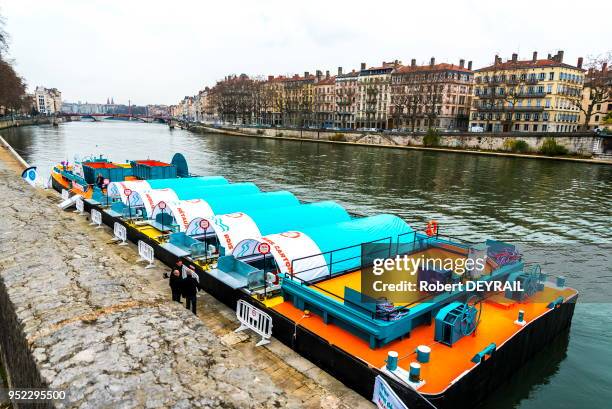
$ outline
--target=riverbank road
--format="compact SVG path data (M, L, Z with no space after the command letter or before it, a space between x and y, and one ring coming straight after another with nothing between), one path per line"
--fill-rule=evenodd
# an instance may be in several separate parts
M12 387L53 388L67 391L67 399L55 403L57 407L189 408L193 407L262 408L367 408L373 405L318 368L275 340L263 347L255 347L258 338L253 334L232 332L238 325L233 311L206 294L200 293L198 317L171 300L168 283L161 275L168 269L156 261L157 268L145 270L139 262L135 245L120 247L111 243L110 229L93 229L85 217L58 209L59 196L55 192L34 189L20 179L21 168L4 147L0 147L0 311L0 337L1 353Z

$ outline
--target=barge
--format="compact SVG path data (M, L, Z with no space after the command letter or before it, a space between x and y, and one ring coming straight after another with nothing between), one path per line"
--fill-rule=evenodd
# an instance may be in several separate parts
M181 169L117 177L101 188L88 183L83 187L70 167L54 167L53 187L65 195L68 188L81 208L100 224L110 226L119 240L132 241L170 267L179 259L198 273L200 287L236 311L242 328L251 328L262 337L261 345L273 336L381 407L450 408L474 406L481 402L531 358L569 328L578 294L561 278L542 272L538 264L526 264L517 246L493 240L474 242L442 235L436 222L419 231L392 214L356 218L335 202L302 203L287 191L264 192L251 183L232 183L220 176L199 177L189 174L183 155L176 156L171 163L162 166ZM403 291L377 293L375 283L383 274L375 270L382 265L393 266L385 271L387 289L402 281ZM431 260L448 260L455 268L425 265ZM444 285L441 292L418 286L422 283ZM469 260L482 260L461 272ZM399 260L412 269L400 269ZM484 285L496 282L504 287Z

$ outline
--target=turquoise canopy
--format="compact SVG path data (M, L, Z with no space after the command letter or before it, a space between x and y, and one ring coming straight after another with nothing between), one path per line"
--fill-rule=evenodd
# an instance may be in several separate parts
M162 179L158 179L146 180L152 189L173 188L178 187L191 186L222 185L228 184L229 182L225 177L219 176L205 176L201 177L180 178Z
M311 226L318 226L335 223L349 221L350 217L346 210L340 205L333 201L325 201L315 203L272 209L265 209L245 212L255 223L259 229L262 235L285 232L291 230L296 230Z
M381 257L386 256L385 251L388 245L392 254L398 242L402 243L413 239L411 234L413 230L405 221L394 215L388 214L382 214L374 216L354 219L348 221L316 227L308 227L300 230L316 243L324 257L331 274L360 267L361 263L361 248L360 244L372 242L380 246Z

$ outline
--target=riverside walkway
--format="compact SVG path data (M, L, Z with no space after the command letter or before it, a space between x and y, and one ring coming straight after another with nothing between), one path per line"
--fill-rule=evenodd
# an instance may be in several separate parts
M109 243L111 236L106 229L95 230L84 217L59 210L56 205L60 200L56 193L32 188L18 177L23 167L4 147L0 146L0 264L0 345L11 388L55 388L68 391L66 400L54 403L58 407L149 407L196 407L257 408L304 407L351 408L372 407L370 403L315 366L275 340L265 347L255 347L256 336L232 332L238 325L233 311L201 292L198 317L170 300L168 284L161 276L168 269L157 262L157 268L147 270L137 263L137 252L133 245L121 247Z

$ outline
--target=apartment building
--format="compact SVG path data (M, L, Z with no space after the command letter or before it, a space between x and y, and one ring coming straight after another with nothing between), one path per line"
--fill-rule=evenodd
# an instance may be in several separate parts
M52 115L60 112L62 105L61 92L54 88L46 88L41 86L37 86L34 92L34 106L37 111L41 114L46 115Z
M357 95L357 101L356 128L369 128L386 129L391 97L391 74L395 68L399 66L399 60L391 63L382 62L382 66L366 68L366 63L362 63L358 78Z
M335 83L335 127L342 129L356 129L356 120L358 100L358 83L359 72L353 70L347 73L343 73L343 67L338 67Z
M335 122L336 103L335 88L335 76L330 76L330 72L327 70L324 76L321 70L316 70L315 80L313 88L314 96L314 119L315 125L321 128L329 128L334 126Z
M485 131L498 132L518 131L527 132L570 132L578 130L580 113L579 104L582 99L582 90L584 82L584 72L581 58L575 67L563 62L563 51L559 51L555 56L550 55L544 59L538 59L537 52L534 52L531 60L519 60L517 54L513 54L511 59L505 62L496 54L493 64L475 71L475 79L473 104L471 110L470 126L481 126Z
M315 124L313 113L314 107L314 90L315 76L306 71L303 76L295 75L289 78L284 81L284 91L285 121L288 126L303 127L314 126Z
M585 128L583 130L612 129L612 71L610 71L606 62L601 65L601 70L590 69L585 75L585 86L583 91L582 108L580 118L580 124ZM587 124L587 113L589 113L589 119Z
M391 74L391 102L389 112L389 128L401 128L413 131L423 131L429 128L465 130L468 126L469 116L474 75L471 61L465 67L465 60L460 60L458 65L443 63L436 64L433 56L428 65L417 65L416 60L412 59L411 64L397 67Z

